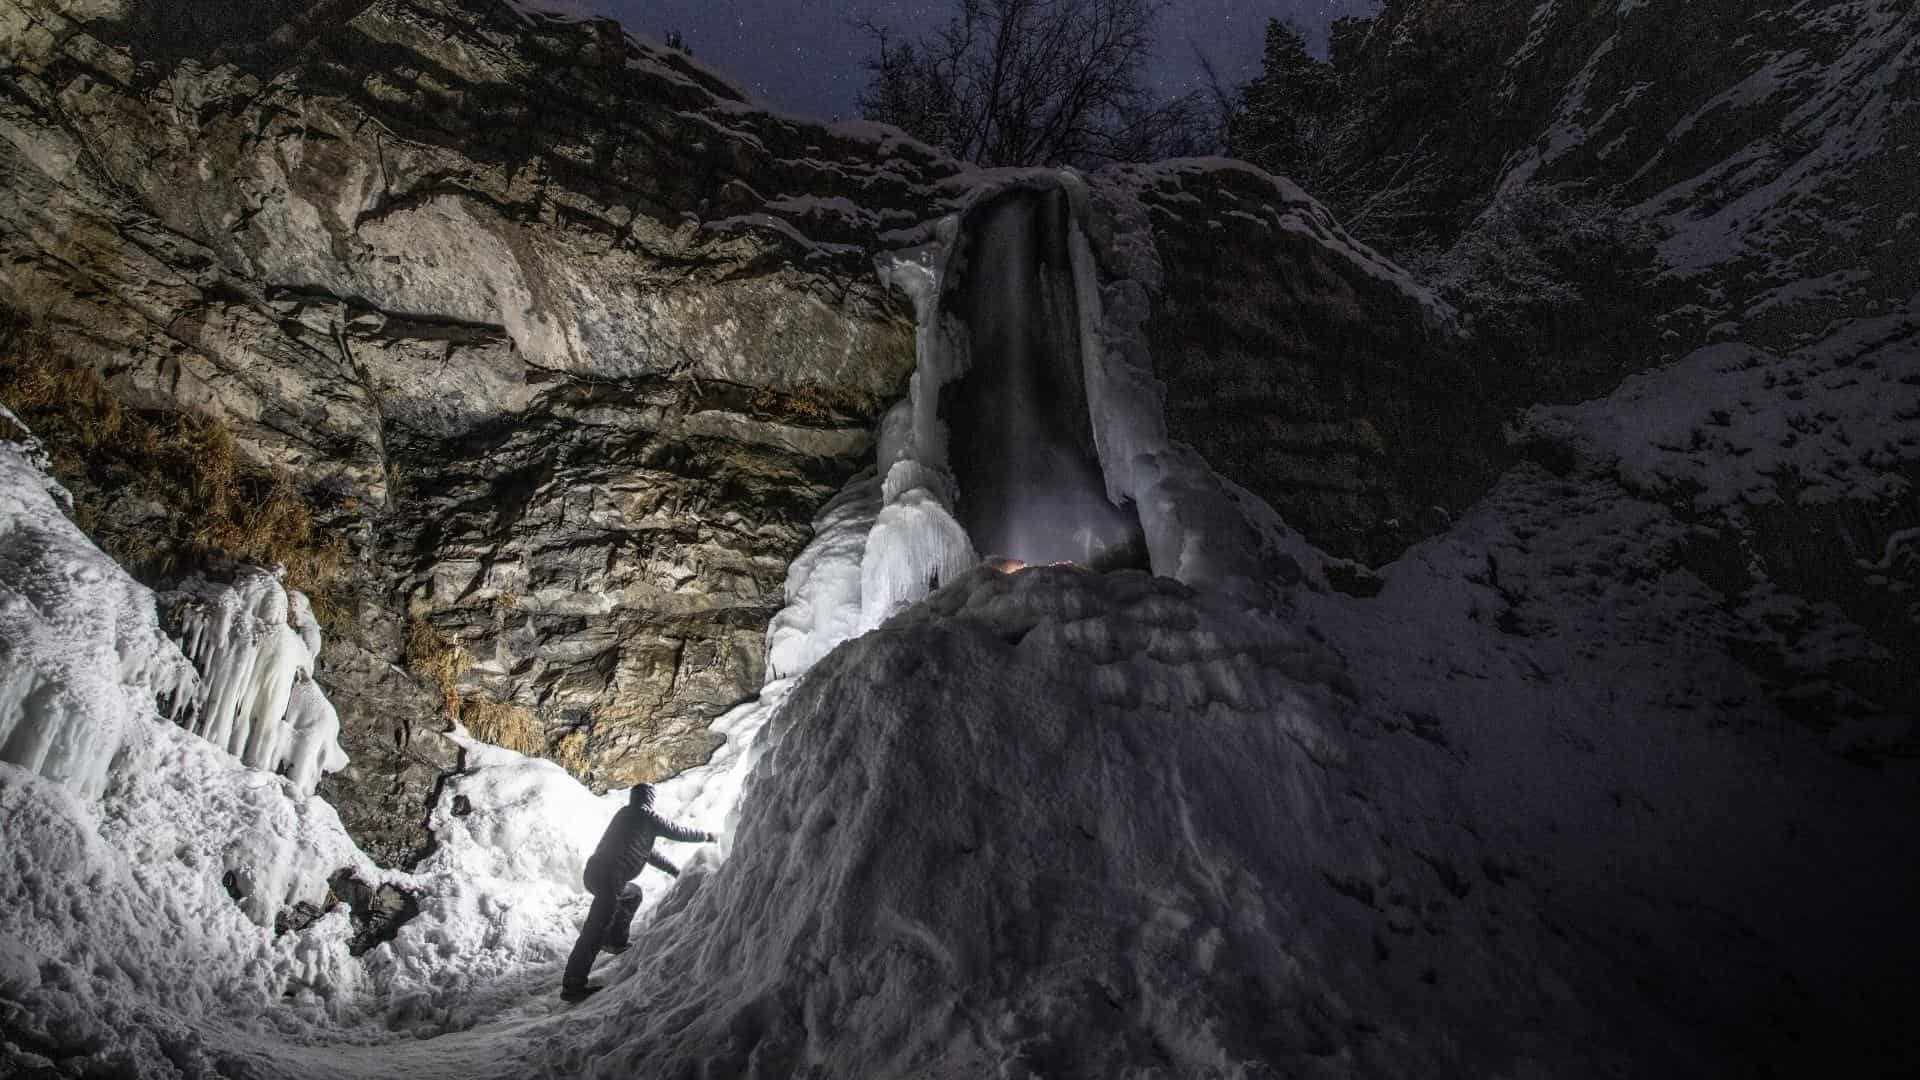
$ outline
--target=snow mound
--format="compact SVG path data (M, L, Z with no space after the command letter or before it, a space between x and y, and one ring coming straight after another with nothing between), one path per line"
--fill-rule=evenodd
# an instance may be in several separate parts
M244 767L202 740L170 725L149 724L141 769L116 770L97 801L20 769L0 764L0 831L8 840L0 880L0 1002L10 1047L0 1048L0 1075L32 1063L17 1053L36 1050L57 1059L78 1054L106 1075L214 1075L216 1031L247 1031L278 1038L329 1026L360 983L359 963L347 951L348 915L342 907L302 934L274 935L274 916L293 902L323 903L330 874L347 867L370 879L375 871L350 841L330 806L318 799L290 798L285 781Z
M0 441L0 759L68 784L90 798L102 793L117 762L124 764L150 738L159 699L181 700L197 686L193 668L159 626L152 594L99 552L62 511L68 496L36 466L42 461L33 443Z
M777 739L756 768L727 862L686 879L665 899L622 967L627 979L577 1014L579 1042L535 1051L526 1068L614 1075L1300 1075L1469 1075L1522 1066L1594 1065L1603 1055L1558 1040L1589 1025L1583 995L1550 976L1560 946L1522 915L1505 918L1502 937L1465 933L1474 920L1440 826L1381 808L1409 800L1399 743L1362 755L1339 662L1317 645L1228 597L1134 571L1103 575L1065 567L973 572L827 658L797 687L772 722ZM1495 1020L1518 998L1543 1036Z

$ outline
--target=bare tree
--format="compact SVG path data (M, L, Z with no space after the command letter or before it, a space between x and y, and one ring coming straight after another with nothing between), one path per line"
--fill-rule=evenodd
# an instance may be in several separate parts
M1158 102L1145 84L1145 69L1152 51L1154 23L1164 0L959 0L959 11L945 29L917 40L895 41L886 28L869 20L859 23L874 40L875 50L866 63L871 79L857 101L865 117L894 125L963 159L989 166L1075 164L1144 159L1205 149L1204 107L1194 95Z

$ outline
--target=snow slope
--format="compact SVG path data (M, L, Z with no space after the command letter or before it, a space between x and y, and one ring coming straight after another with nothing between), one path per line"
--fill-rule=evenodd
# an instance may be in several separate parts
M1138 571L1103 576L1063 566L1005 575L982 568L829 657L797 690L775 722L785 735L758 767L729 862L673 893L620 969L632 972L612 993L569 1016L566 1038L533 1050L523 1069L622 1077L687 1069L713 1075L1119 1076L1136 1075L1573 1075L1629 1065L1632 1031L1663 1029L1601 962L1584 982L1568 976L1599 959L1585 944L1557 939L1543 917L1482 882L1474 837L1449 819L1448 752L1408 733L1386 731L1354 704L1352 681L1332 654L1285 621Z

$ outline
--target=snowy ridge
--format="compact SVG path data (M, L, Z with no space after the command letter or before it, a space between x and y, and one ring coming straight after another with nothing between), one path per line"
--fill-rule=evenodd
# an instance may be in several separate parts
M230 585L196 576L169 597L188 655L203 674L188 726L250 767L286 774L303 794L311 794L323 774L345 768L348 758L338 744L339 717L313 679L322 636L305 596L284 587L274 574L252 567L239 567Z
M1750 252L1765 252L1773 259L1772 275L1788 281L1797 276L1790 242L1804 212L1801 207L1823 189L1835 189L1829 198L1846 199L1843 182L1854 168L1883 151L1899 117L1913 107L1894 90L1920 66L1920 15L1908 5L1850 2L1814 10L1803 4L1787 17L1804 21L1808 34L1840 40L1838 56L1820 63L1799 50L1770 55L1747 80L1702 105L1668 135L1673 142L1720 110L1744 108L1790 93L1791 108L1780 117L1774 140L1783 146L1803 139L1808 145L1782 165L1773 162L1778 145L1744 147L1711 169L1646 199L1638 211L1656 217L1673 231L1662 251L1673 273L1691 275ZM1852 230L1867 207L1841 204L1824 216L1829 230ZM1704 191L1721 190L1710 213L1696 212Z
M1909 3L1874 0L1747 3L1717 0L1652 7L1644 3L1570 5L1544 0L1532 9L1522 46L1508 58L1493 101L1524 117L1490 190L1507 194L1528 183L1614 203L1665 233L1657 251L1670 282L1696 281L1710 309L1701 330L1724 318L1754 319L1773 307L1799 305L1860 315L1900 302L1913 283L1885 235L1913 196L1908 140L1920 62L1920 13ZM1688 49L1675 39L1705 36L1696 68L1684 61ZM1453 21L1437 3L1417 15L1437 25ZM1874 263L1879 281L1840 275ZM1518 32L1517 17L1493 14L1488 20Z

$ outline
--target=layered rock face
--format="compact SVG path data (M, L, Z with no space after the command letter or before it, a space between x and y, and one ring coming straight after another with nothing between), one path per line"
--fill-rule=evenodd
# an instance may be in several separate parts
M324 527L352 540L352 613L330 638L320 677L346 717L348 822L389 833L388 856L418 842L424 797L456 755L432 734L441 698L398 667L409 632L472 659L454 689L596 784L652 779L704 756L706 720L759 688L763 630L812 514L863 459L876 413L901 391L912 362L911 322L868 269L877 232L924 217L923 186L953 169L914 145L850 136L750 109L732 88L678 54L648 48L605 23L566 22L499 3L405 2L257 5L244 20L208 20L161 3L27 0L0 13L0 300L41 319L65 351L95 365L131 404L224 421L248 461L286 470L315 500ZM131 528L143 511L102 494L104 529Z
M1488 463L1498 460L1498 418L1471 386L1476 376L1459 346L1451 309L1391 263L1351 240L1325 208L1296 186L1248 168L1197 167L1187 170L1122 170L1149 220L1163 278L1146 331L1156 374L1166 385L1168 433L1199 448L1212 466L1273 506L1286 520L1328 551L1373 562L1385 561L1440 525L1432 506L1463 506L1491 481Z

